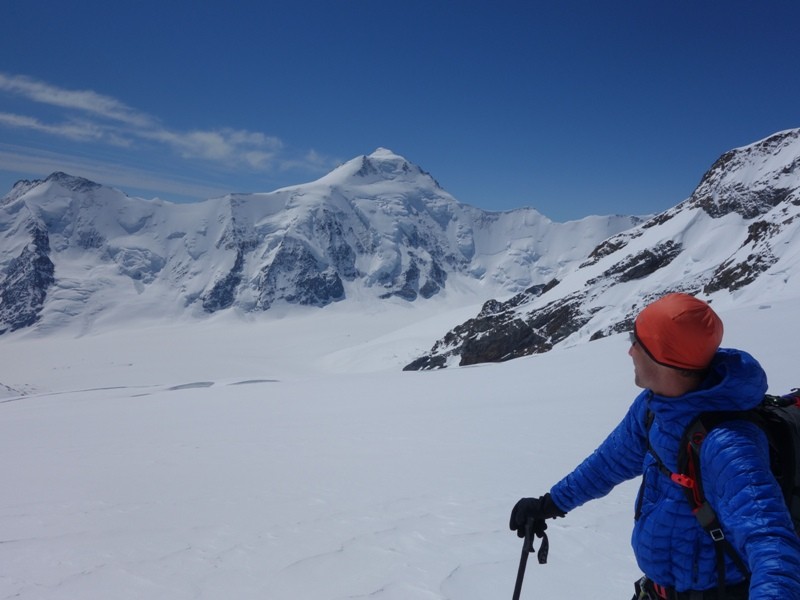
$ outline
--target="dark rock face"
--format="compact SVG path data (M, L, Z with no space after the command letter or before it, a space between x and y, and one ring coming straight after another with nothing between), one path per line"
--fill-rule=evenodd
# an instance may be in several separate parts
M485 303L478 316L451 330L443 339L436 343L430 353L408 364L403 370L419 370L445 367L450 356L460 355L460 366L489 362L498 362L548 350L561 339L569 329L565 321L566 315L574 309L569 302L555 306L548 306L540 312L525 318L516 315L514 309L558 284L554 281L549 284L534 286L503 303L492 299Z
M324 249L324 253L339 276L345 280L350 281L359 276L356 266L357 251L350 245L341 220L333 211L322 210L314 222L313 230L316 238Z
M715 272L711 282L704 286L703 291L708 294L725 289L732 291L739 289L755 281L759 274L765 271L777 261L776 257L769 255L750 254L746 259L738 262L728 261L719 266Z
M486 330L483 335L471 336L465 340L462 351L460 365L464 366L488 362L500 362L542 351L550 348L547 339L539 335L521 319L513 319L504 323L499 327L491 327L491 317L480 325L487 325Z
M447 272L439 264L437 260L432 260L430 266L427 279L419 291L420 294L423 298L428 299L432 297L444 288L447 277Z
M49 257L50 247L47 232L37 225L30 225L29 230L32 240L9 264L4 278L0 284L0 334L30 326L38 320L48 289L54 282L54 265Z
M599 277L588 280L588 285L593 285L601 281L614 279L619 282L625 282L644 278L667 265L682 252L683 247L672 240L668 240L651 249L646 249L636 255L626 257L608 269Z
M202 296L202 304L203 308L206 312L211 313L228 308L233 305L236 298L236 291L242 281L242 271L244 263L244 252L240 249L237 251L235 263L229 273L215 283L209 292Z
M499 362L530 354L546 346L548 340L536 334L522 319L508 318L503 315L492 315L470 320L449 332L441 342L441 347L460 347L460 366L489 362ZM432 353L418 359L406 366L403 370L419 370L445 367L449 353Z
M282 299L289 303L314 306L324 306L344 298L344 289L343 282L334 268L317 259L307 246L303 242L288 237L283 240L274 260L262 270L256 287L259 293L256 307L261 310L266 310L277 300Z
M740 248L748 251L747 257L741 258L734 257L720 264L715 271L711 279L704 287L704 293L709 294L725 289L735 291L754 282L761 273L769 269L779 259L773 252L769 242L771 238L781 232L781 225L764 221L755 221L748 227L748 237Z
M430 259L428 272L424 278L424 283L420 285L423 280L423 274L420 268L419 261L424 265L427 261L420 261L412 259L408 267L397 276L387 277L384 282L385 287L393 288L392 290L379 296L383 299L391 297L398 297L408 301L413 301L420 297L427 299L432 297L444 288L448 273L441 268L436 260Z
M577 331L590 320L591 316L584 314L582 303L585 297L581 294L574 294L550 303L540 309L527 314L518 314L493 300L486 304L478 316L453 329L441 340L435 344L430 353L419 358L406 366L403 370L423 370L445 367L450 357L460 356L459 366L490 362L499 362L551 350L553 346Z
M103 235L94 229L88 229L78 232L77 239L77 246L86 250L97 249L102 248L106 241Z
M747 219L756 218L782 203L788 200L796 205L800 202L795 185L789 184L780 176L800 172L800 156L788 161L778 173L772 173L772 181L762 181L757 185L746 183L734 175L739 171L762 161L763 157L776 155L796 142L800 135L800 130L796 129L776 134L744 149L731 150L722 155L704 176L699 185L690 198L690 204L698 206L715 219L731 213L736 213Z
M589 255L588 259L581 264L579 268L584 268L595 264L605 257L617 252L626 246L630 240L630 236L622 234L621 235L615 236L606 240L596 247Z

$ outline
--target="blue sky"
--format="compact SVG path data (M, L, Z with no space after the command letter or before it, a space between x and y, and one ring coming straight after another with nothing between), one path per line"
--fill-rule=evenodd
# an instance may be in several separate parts
M0 5L0 196L19 179L41 178L58 169L122 189L132 195L180 201L203 199L231 191L260 192L314 180L346 160L385 146L428 171L460 201L494 211L531 205L558 222L594 214L647 214L667 209L687 197L721 153L800 125L800 66L797 37L800 3L795 0L541 1L404 0L183 1L5 0Z

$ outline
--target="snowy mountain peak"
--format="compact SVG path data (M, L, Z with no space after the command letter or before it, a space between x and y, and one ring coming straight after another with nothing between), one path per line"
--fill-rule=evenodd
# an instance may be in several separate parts
M82 193L100 189L101 185L82 177L73 176L62 172L54 172L43 181L46 183L55 183L68 190L74 192Z
M0 199L0 206L8 204L13 202L33 188L41 183L39 180L30 181L30 180L23 179L15 182L10 192L1 198Z
M0 205L10 203L21 197L34 189L55 185L70 192L83 193L87 193L101 188L102 186L85 178L73 176L62 172L54 172L46 178L42 180L20 180L16 182L9 193L0 200Z
M370 155L362 157L361 166L357 175L364 177L375 174L379 174L388 179L393 179L397 177L405 177L409 175L415 175L424 174L424 171L401 156L396 154L390 150L383 148L379 148Z
M563 224L553 223L528 208L496 214L460 204L421 169L386 148L355 158L318 181L265 193L231 195L194 204L173 204L132 198L82 178L55 173L43 181L17 186L0 207L0 241L5 251L0 257L0 333L25 327L50 328L77 321L88 330L97 319L112 321L138 315L200 315L233 309L243 312L263 311L280 304L323 306L354 297L366 302L397 298L411 302L441 295L452 285L475 302L537 286L581 261L602 239L631 227L637 220L626 217L604 217Z
M379 147L372 153L367 157L374 160L396 161L403 162L407 162L405 158L395 153L391 150L383 147Z
M752 218L767 212L785 200L800 200L797 188L797 175L800 170L800 128L777 133L758 142L724 153L704 176L689 200L691 205L701 207L712 216L720 216L734 211L746 218Z
M437 182L426 172L403 157L386 148L378 148L373 153L355 158L347 162L319 180L324 183L345 186L356 186L371 185L383 182L398 182L402 184L415 183L423 187L428 186L439 187Z

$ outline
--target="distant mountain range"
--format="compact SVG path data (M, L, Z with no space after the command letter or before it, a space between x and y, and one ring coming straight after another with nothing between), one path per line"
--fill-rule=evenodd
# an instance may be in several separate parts
M781 132L748 146L726 152L713 164L691 196L680 204L600 243L580 262L542 286L534 286L504 301L490 300L475 317L452 329L423 356L408 365L405 369L427 369L504 360L547 351L558 344L578 343L629 330L637 313L646 303L667 292L680 291L696 294L722 308L783 299L800 299L800 129Z
M639 223L641 219L625 216L594 216L567 223L554 223L530 207L506 212L489 212L459 203L427 173L389 150L379 149L368 156L356 157L315 182L266 193L230 195L190 205L128 197L120 191L59 172L39 181L19 181L0 203L0 334L28 328L43 332L75 324L83 331L127 317L147 318L201 315L223 311L258 312L280 305L324 306L339 301L363 302L394 298L417 303L447 293L450 287L471 292L479 302L488 298L508 296L566 275L577 267L598 243Z
M222 311L252 313L296 305L322 307L335 302L372 303L385 301L419 303L463 293L484 305L476 316L452 329L406 369L425 369L506 360L629 330L636 313L649 301L671 290L698 294L722 308L800 297L800 129L793 129L723 154L708 171L690 198L654 217L596 216L565 223L553 222L531 208L494 213L459 203L426 172L385 148L353 159L316 181L266 193L234 194L188 205L129 197L117 190L58 172L41 181L19 181L0 202L0 334L23 330L41 333L73 326L82 332L128 319L197 318Z

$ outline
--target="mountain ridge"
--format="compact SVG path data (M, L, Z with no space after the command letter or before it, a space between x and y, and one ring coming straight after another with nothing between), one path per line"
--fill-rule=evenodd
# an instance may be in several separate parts
M575 269L544 287L515 296L506 302L488 301L477 316L455 327L424 354L404 367L411 370L500 361L549 350L558 344L576 343L630 330L635 316L646 303L666 293L680 291L698 295L722 307L739 303L800 296L800 134L800 130L786 130L749 145L726 152L708 170L691 196L676 206L602 242Z
M583 258L590 247L640 221L635 216L592 217L562 224L553 222L531 208L495 213L464 205L443 190L429 173L382 147L371 154L352 159L316 181L256 194L230 194L190 205L130 198L121 192L81 178L57 172L42 181L20 181L0 202L0 235L4 250L0 262L0 333L29 328L58 328L78 319L88 331L98 319L110 320L124 306L127 313L200 316L231 309L246 313L266 311L279 304L323 306L352 297L395 298L413 302L443 294L455 277L481 297L512 294L550 278Z

